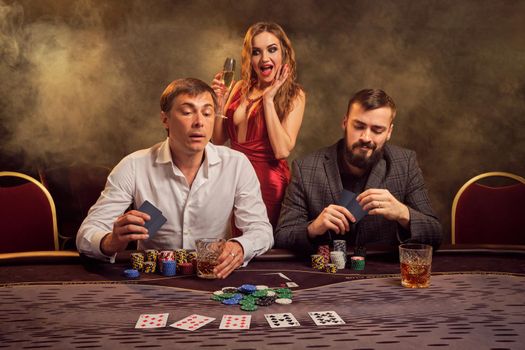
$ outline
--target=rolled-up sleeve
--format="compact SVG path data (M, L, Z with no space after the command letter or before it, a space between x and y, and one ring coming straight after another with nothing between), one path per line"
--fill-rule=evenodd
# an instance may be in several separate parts
M268 218L266 208L262 199L260 184L254 169L246 157L242 155L240 165L236 176L238 176L233 210L234 214L236 227L242 231L242 236L234 238L242 245L244 252L244 266L254 257L262 254L272 248L274 242L273 235L273 230Z

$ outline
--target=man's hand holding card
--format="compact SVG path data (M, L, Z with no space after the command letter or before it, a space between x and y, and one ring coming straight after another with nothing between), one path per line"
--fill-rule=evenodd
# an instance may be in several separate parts
M107 234L101 241L100 247L102 252L106 255L110 256L118 252L125 250L129 242L139 240L145 240L151 238L166 221L166 219L158 209L146 200L137 210L132 210L125 213L117 218L114 223L112 232Z
M327 231L331 231L337 234L343 234L351 229L349 224L356 223L364 217L367 213L356 200L357 196L355 193L344 189L341 194L340 198L336 204L332 204L326 207L319 215L308 227L308 233L311 238L324 234Z

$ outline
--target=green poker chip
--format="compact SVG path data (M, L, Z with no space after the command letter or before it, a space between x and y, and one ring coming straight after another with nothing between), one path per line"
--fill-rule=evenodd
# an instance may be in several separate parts
M216 295L212 295L211 298L211 300L216 301L222 301L222 300L221 296Z
M246 311L256 311L258 308L258 306L254 304L245 304L240 306L241 310Z
M229 299L233 297L234 295L234 293L222 293L224 294L220 295L220 298L223 299Z
M251 294L251 295L258 298L267 296L267 290L258 290Z

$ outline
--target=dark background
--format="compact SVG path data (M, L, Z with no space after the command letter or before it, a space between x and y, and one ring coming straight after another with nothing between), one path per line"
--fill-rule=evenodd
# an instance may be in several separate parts
M400 1L240 1L182 1L36 0L16 1L0 0L0 170L22 171L34 175L37 170L84 162L112 167L125 155L135 150L148 147L166 137L159 119L158 99L163 89L173 79L190 76L209 81L219 71L226 56L234 56L240 64L240 52L245 31L254 22L265 20L281 23L296 49L299 80L307 92L306 112L296 148L289 160L334 142L343 135L340 126L350 94L365 87L383 88L399 105L392 142L416 150L434 206L444 226L446 242L450 241L450 211L455 192L471 177L487 171L506 171L525 176L525 1Z

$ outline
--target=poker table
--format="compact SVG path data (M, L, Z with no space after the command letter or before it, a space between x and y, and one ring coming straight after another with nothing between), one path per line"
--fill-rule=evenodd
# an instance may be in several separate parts
M411 349L434 348L465 349L523 349L525 342L525 246L506 247L490 246L479 247L444 246L433 255L431 286L425 289L409 289L401 287L398 258L394 254L368 249L365 270L357 271L347 268L333 274L312 270L309 261L282 250L273 250L254 260L246 267L237 270L225 280L206 280L193 276L164 277L158 274L142 274L138 280L127 280L122 273L129 263L129 251L120 255L114 265L69 254L53 256L0 258L0 349L136 349L168 348L175 349L318 349ZM275 287L285 286L287 282L295 282L292 304L261 306L254 312L241 311L238 305L224 305L210 299L212 292L228 286L237 287L247 283ZM187 331L169 327L150 329L134 329L140 314L169 313L168 325L191 314L213 317L214 321L195 331ZM222 315L251 315L250 330L219 330ZM301 326L285 328L271 328L263 315L272 313L292 313ZM313 311L336 311L346 324L317 326L307 313Z

